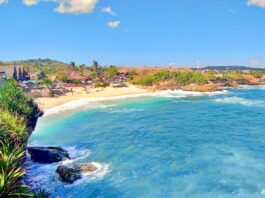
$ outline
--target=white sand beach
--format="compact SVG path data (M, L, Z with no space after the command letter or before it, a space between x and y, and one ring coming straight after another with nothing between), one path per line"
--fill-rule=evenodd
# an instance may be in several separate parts
M83 87L73 87L72 90L73 92L68 93L63 96L57 97L51 97L39 98L35 100L36 102L43 111L47 110L67 103L81 99L90 99L114 97L120 96L141 94L152 93L153 91L146 89L140 88L132 85L128 85L128 87L116 88L111 87L101 88L97 88L87 89L87 90Z

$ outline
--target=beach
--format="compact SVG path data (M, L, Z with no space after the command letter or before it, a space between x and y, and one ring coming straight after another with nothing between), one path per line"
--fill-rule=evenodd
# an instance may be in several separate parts
M87 89L87 90L83 87L74 87L72 88L72 92L66 93L65 95L57 97L47 97L39 98L35 100L41 109L45 111L46 110L74 101L76 101L80 99L90 99L116 97L122 96L143 94L150 93L154 92L148 89L140 88L130 84L128 84L127 87L117 88L112 87L100 88L95 88Z

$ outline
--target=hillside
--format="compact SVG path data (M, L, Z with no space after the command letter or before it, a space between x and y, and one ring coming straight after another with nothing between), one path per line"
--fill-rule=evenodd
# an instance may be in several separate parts
M50 59L46 58L48 59L31 59L25 60L9 61L0 61L0 65L5 66L11 65L16 66L28 64L26 65L55 65L68 66L70 65L63 62L55 60Z
M233 70L235 71L240 70L244 70L259 71L265 71L265 68L257 68L245 66L207 66L202 68L196 69L198 68L193 68L193 70Z

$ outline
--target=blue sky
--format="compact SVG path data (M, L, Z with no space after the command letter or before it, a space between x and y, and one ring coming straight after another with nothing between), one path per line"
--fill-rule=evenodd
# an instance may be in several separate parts
M67 62L74 61L79 64L89 64L94 58L102 64L107 64L139 66L150 65L158 66L165 65L181 66L212 65L244 65L261 67L265 66L265 0L162 0L126 0L120 1L112 0L9 0L0 0L0 60L15 60L33 58L50 58Z

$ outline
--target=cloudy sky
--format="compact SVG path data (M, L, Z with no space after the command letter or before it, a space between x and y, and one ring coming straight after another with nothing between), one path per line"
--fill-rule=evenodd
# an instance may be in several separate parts
M67 62L75 61L79 64L89 64L94 58L103 64L130 65L151 65L192 66L215 65L245 65L261 67L265 65L265 0L152 0L19 0L0 0L0 60L13 60L33 58L51 58Z

